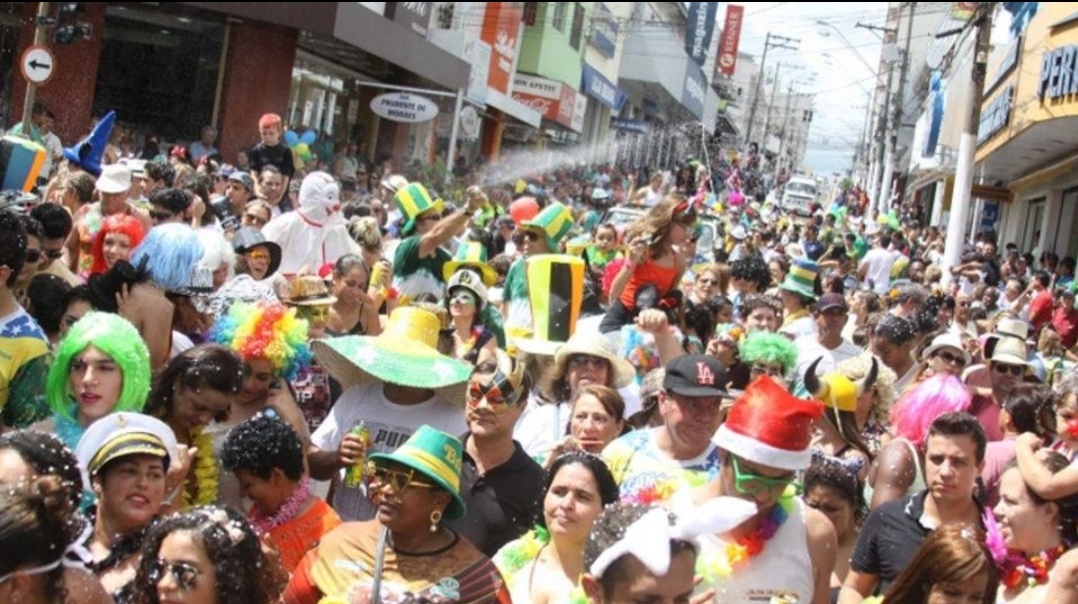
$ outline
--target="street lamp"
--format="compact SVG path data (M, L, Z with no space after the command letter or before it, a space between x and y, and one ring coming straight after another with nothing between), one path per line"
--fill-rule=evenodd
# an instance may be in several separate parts
M877 72L877 69L873 68L863 56L855 48L838 28L832 24L823 20L817 20L815 23L820 26L828 28L836 33L846 48L854 54L869 71L874 74ZM824 37L830 37L830 31L822 31L818 33Z

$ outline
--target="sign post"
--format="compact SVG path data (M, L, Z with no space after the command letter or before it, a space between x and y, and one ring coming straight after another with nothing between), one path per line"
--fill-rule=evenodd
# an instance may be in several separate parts
M24 102L22 122L24 135L29 138L32 114L36 93L36 85L48 80L55 68L55 62L52 55L44 45L46 40L45 21L48 15L51 3L40 1L35 26L34 44L24 53L20 63L24 76L28 81ZM42 64L41 55L36 51L43 51L46 55L47 68L36 66L30 68L31 72L38 75L44 74L44 78L39 81L35 81L28 72L29 62L33 61L37 66Z

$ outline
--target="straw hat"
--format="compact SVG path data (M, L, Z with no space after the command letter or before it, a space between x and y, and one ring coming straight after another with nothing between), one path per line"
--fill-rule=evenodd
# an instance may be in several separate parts
M964 347L960 337L955 332L944 332L934 338L929 346L922 352L922 359L927 361L938 351L944 349L953 349L963 356L965 364L969 364L972 359Z
M995 345L990 359L992 363L1003 363L1011 365L1016 365L1029 366L1028 359L1028 351L1025 342L1016 338L1009 337L1005 337L998 340Z
M616 355L609 341L599 333L587 333L578 331L564 344L559 347L555 355L555 375L565 376L569 359L574 355L581 354L600 357L608 361L614 374L614 387L621 388L627 386L635 379L636 372L633 366L626 360Z
M299 275L291 280L289 296L286 303L293 306L320 306L331 305L338 299L330 294L324 280L316 275Z
M414 388L433 389L441 398L454 403L463 404L471 369L469 365L438 352L437 345L441 325L436 315L429 311L413 307L399 307L390 314L383 332L380 336L346 336L313 341L311 345L315 357L344 388L373 383L390 383Z

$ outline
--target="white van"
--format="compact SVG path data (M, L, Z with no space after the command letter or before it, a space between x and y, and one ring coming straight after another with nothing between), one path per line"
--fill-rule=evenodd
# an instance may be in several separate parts
M817 201L818 191L816 182L812 179L801 177L792 177L785 185L780 204L781 208L785 211L807 217L811 214L810 206Z

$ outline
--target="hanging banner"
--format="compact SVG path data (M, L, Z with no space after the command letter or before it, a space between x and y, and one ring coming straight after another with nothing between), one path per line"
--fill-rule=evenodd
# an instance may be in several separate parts
M413 94L402 92L392 92L380 95L371 100L370 106L372 111L381 118L396 122L407 123L419 123L429 121L438 115L439 109L436 103L428 98Z
M487 85L500 93L508 95L513 77L515 61L520 44L519 34L523 12L518 3L506 2L489 2L484 5L485 9L483 22L479 38L488 44L492 50L489 62Z
M685 50L692 60L702 67L705 63L713 32L718 2L691 2L689 7L686 25Z
M718 48L719 52L716 62L716 75L732 76L735 72L744 8L737 5L728 5L723 29Z

